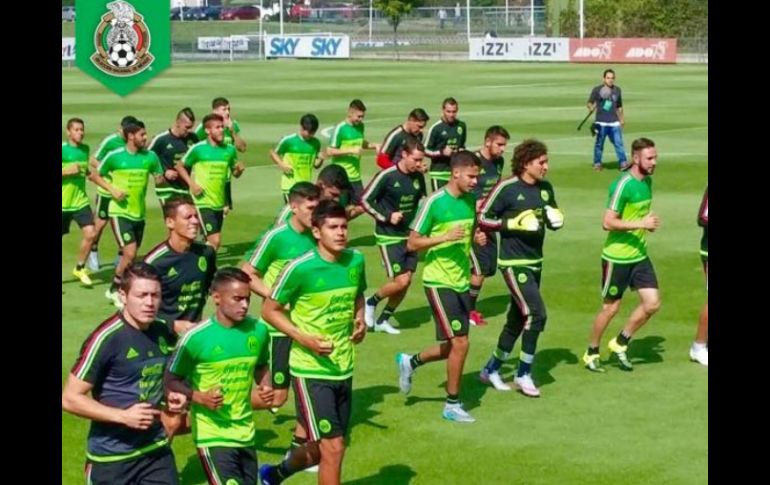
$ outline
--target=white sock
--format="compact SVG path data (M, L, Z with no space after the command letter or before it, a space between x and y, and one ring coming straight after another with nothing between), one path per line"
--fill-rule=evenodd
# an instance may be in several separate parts
M696 351L707 349L707 345L708 344L704 343L693 342L692 347L693 350Z

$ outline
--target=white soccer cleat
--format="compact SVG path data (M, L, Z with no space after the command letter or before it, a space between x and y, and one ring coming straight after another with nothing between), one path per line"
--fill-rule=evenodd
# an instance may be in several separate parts
M93 272L98 272L100 268L100 265L98 257L98 252L94 251L90 251L86 263L86 265L89 270Z
M113 305L117 308L122 310L123 308L123 304L120 299L117 291L113 292L108 288L105 293L105 297L112 302Z
M397 335L401 333L398 329L394 328L387 320L380 323L374 323L374 332L382 332L393 335Z
M708 351L707 347L698 348L698 349L691 347L689 353L691 361L697 362L705 366L708 366Z
M535 385L529 373L519 377L515 377L514 382L515 384L523 394L529 397L540 397L540 391Z
M463 409L461 404L446 404L442 413L442 417L447 420L456 422L465 423L472 423L476 421L474 418Z
M505 384L500 374L496 371L490 373L485 367L481 372L479 377L481 381L486 384L491 384L496 390L501 391L511 391L512 389L509 385Z
M399 373L399 387L401 392L407 394L411 391L412 381L412 375L414 371L411 366L410 361L411 356L405 353L399 353L396 357L396 361Z
M375 311L376 313L376 305L370 305L367 298L365 305L365 309L364 318L366 325L370 330L375 328L376 320Z

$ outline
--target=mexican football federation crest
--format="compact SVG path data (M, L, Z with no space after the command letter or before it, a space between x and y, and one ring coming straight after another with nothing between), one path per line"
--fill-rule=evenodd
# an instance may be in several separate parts
M154 56L150 53L151 39L150 32L141 14L137 12L131 4L125 1L119 0L107 4L109 11L103 15L94 35L94 44L96 51L91 57L91 61L103 72L117 76L129 76L134 75L149 67L154 60Z
M76 50L76 63L79 68L99 81L111 90L122 96L135 90L170 65L170 4L157 0L89 0L79 1L77 6L76 45L81 47Z

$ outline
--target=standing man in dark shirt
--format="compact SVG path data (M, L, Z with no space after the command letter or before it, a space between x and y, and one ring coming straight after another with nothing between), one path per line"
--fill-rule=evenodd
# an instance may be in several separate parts
M531 378L531 368L534 360L538 337L544 329L547 318L546 309L540 290L545 229L557 230L563 226L564 217L556 202L552 185L545 178L549 163L546 145L537 140L527 139L515 147L512 162L514 176L503 180L495 186L482 206L479 217L483 228L501 232L500 251L498 263L511 296L506 322L499 337L497 347L481 372L480 380L492 384L497 390L509 391L510 387L504 383L499 373L503 361L507 360L518 337L522 336L519 367L514 382L523 394L530 397L540 397L540 392Z
M451 176L450 161L452 153L465 148L467 133L466 123L457 118L458 109L458 102L454 97L448 97L442 103L442 114L441 119L432 125L429 129L426 136L426 154L431 160L429 172L431 180L432 192L436 191L447 183ZM476 187L481 188L481 183Z
M182 335L200 321L212 279L216 269L216 252L212 247L195 241L200 229L198 214L190 195L175 195L168 199L163 207L165 223L169 231L169 237L150 251L143 260L154 267L161 276L162 300L158 317L166 322L174 335Z
M423 138L423 130L429 118L428 114L421 108L415 108L410 112L406 121L390 130L386 136L377 153L376 160L377 165L383 169L388 168L398 163L407 138L411 136L422 142Z
M85 340L78 358L70 373L62 395L62 408L66 411L92 421L88 436L86 478L88 484L104 485L144 483L176 485L178 481L173 452L160 418L164 397L162 379L165 366L172 350L169 344L172 337L166 325L155 318L161 299L160 278L156 270L144 263L134 263L123 272L119 292L123 308L98 326ZM186 396L172 391L166 399L169 412L179 413L186 405Z
M380 172L371 182L362 196L362 208L376 220L375 237L389 281L365 301L365 321L369 329L390 334L401 333L389 323L389 319L405 296L411 283L411 278L417 267L418 257L416 252L408 251L406 245L409 234L409 227L415 215L420 200L426 196L426 184L422 173L425 147L414 136L406 139L397 164ZM387 297L388 302L380 317L375 320L376 305Z
M594 170L602 171L602 157L605 138L609 136L614 146L618 160L620 170L625 170L628 166L626 154L623 147L622 128L625 124L621 90L615 83L615 72L611 69L606 69L603 74L603 83L593 88L587 102L587 108L591 111L597 111L594 125L597 130L593 161Z
M510 136L506 129L496 124L486 130L484 144L480 150L475 153L481 162L481 168L479 173L478 182L474 190L477 200L477 209L479 209L492 189L500 180L504 164L504 153ZM470 323L477 326L486 325L483 315L476 310L476 303L483 285L485 277L493 277L497 269L498 246L496 234L488 232L485 245L480 245L474 242L470 251L471 265L470 294L471 302Z
M162 207L168 198L175 194L188 194L189 188L179 175L175 167L176 162L180 161L191 145L199 141L196 134L192 131L196 117L190 107L185 107L178 113L173 126L167 130L155 136L150 145L150 149L156 153L164 171L162 183L156 185L156 194Z

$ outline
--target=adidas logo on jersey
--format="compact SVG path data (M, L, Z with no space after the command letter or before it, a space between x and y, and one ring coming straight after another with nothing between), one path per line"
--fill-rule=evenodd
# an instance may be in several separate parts
M520 201L525 200L525 196L524 198L523 194L519 194L517 198L517 201Z
M174 267L171 267L167 274L168 277L172 277L177 275L178 273Z
M393 187L396 188L400 187L400 182L397 181L395 182Z
M135 358L139 356L139 353L132 347L130 347L126 355L126 359L131 359Z

